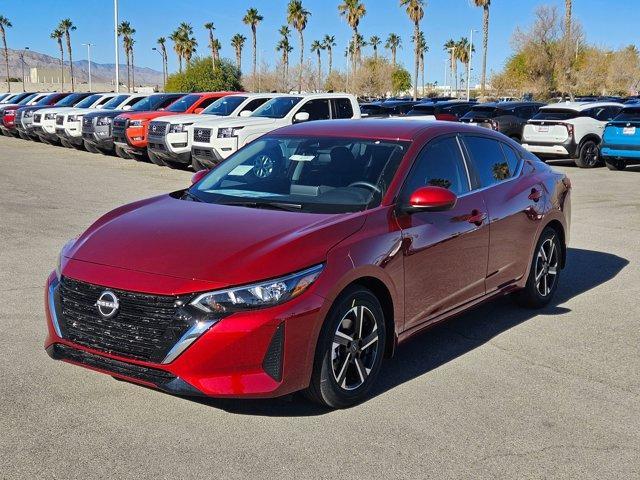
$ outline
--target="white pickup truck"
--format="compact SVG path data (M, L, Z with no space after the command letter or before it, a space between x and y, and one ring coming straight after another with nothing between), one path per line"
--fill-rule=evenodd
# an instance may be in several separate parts
M361 111L355 96L343 93L319 93L317 94L300 94L282 95L268 101L248 116L224 120L212 126L194 124L191 129L192 141L192 155L194 164L200 168L211 168L245 145L267 133L284 126L302 122L317 120L361 118Z

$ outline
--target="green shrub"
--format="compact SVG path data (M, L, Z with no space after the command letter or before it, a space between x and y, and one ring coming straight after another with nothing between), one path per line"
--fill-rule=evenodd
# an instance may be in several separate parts
M241 74L235 64L228 60L221 60L213 71L212 62L210 57L194 59L182 73L176 73L169 75L165 88L165 92L194 92L217 91L242 91Z

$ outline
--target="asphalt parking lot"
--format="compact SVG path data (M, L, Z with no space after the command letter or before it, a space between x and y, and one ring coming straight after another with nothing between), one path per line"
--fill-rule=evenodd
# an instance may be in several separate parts
M297 398L262 401L195 401L174 397L49 359L44 350L43 284L63 244L86 228L98 215L129 201L187 186L191 173L0 136L0 330L2 338L0 405L0 477L5 478L313 478L640 478L640 165L621 172L583 170L561 163L556 166L570 174L573 184L573 218L569 257L555 301L540 313L518 309L507 298L487 305L413 339L383 366L382 378L372 399L349 410L326 412Z

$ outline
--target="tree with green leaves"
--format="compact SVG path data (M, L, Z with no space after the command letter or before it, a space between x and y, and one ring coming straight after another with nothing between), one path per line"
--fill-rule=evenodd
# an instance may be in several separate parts
M6 71L7 91L10 91L10 74L9 70L8 49L6 39L6 29L12 27L11 22L4 16L0 15L0 35L2 36L4 55L5 59Z
M126 59L127 75L127 88L130 93L132 81L131 70L132 61L131 63L131 57L133 49L133 34L135 33L135 29L133 29L128 21L122 21L119 25L117 30L118 36L122 37L123 41L123 46L125 54Z
M58 45L60 54L61 80L61 87L60 91L63 92L64 90L64 49L62 40L64 35L60 29L56 28L50 33L50 38L56 41Z
M370 37L369 41L369 45L373 48L374 59L377 60L378 56L378 48L381 43L381 39L377 36L375 35Z
M354 49L352 57L352 61L354 68L361 57L361 42L357 41L359 23L366 14L366 7L360 0L344 0L338 7L339 14L346 19L347 22L353 31L352 42Z
M190 23L182 22L179 27L182 46L182 50L185 62L188 67L195 52L198 45L196 38L193 36L194 32L193 28Z
M333 49L336 45L335 40L335 36L331 35L325 35L323 41L324 47L327 51L328 55L328 75L331 75L332 71L333 61Z
M415 46L419 52L419 70L422 76L422 94L424 97L425 91L425 74L424 55L427 50L428 52L428 46L423 32L421 30L417 39L412 36L412 42L417 45Z
M165 91L170 92L191 92L214 91L237 91L242 90L241 77L240 73L237 67L227 60L222 60L217 63L215 71L211 70L211 60L208 56L204 58L196 58L183 73L175 73L169 76L165 87Z
M322 49L324 51L324 43L318 40L314 40L311 45L311 52L317 54L317 61L318 71L317 86L318 90L321 90L322 80L321 56Z
M451 80L452 86L455 86L456 93L458 90L457 65L457 56L456 51L457 47L457 43L454 39L449 39L444 45L444 50L448 53L450 61Z
M411 78L411 74L405 69L401 67L396 67L392 74L391 78L392 82L392 91L396 94L400 92L405 92L410 90L412 85Z
M457 43L455 52L457 60L463 64L465 73L465 84L468 85L470 80L468 68L470 61L471 56L471 52L475 52L475 47L472 46L469 41L466 37L462 37Z
M231 38L231 45L234 50L236 58L236 65L238 70L240 71L242 67L242 53L244 45L246 41L246 37L238 33Z
M252 36L252 47L253 53L252 66L253 64L252 73L255 82L257 64L257 27L259 23L263 20L263 16L260 15L257 9L253 8L249 8L246 13L242 20L243 22L251 28Z
M75 89L75 84L73 70L73 63L72 54L71 37L70 32L76 30L76 27L70 19L66 18L59 23L58 27L64 34L66 42L67 49L69 56L70 69L71 81L71 91L73 92Z
M487 60L488 44L489 32L490 8L491 0L474 0L474 4L478 7L483 8L483 57L481 79L481 93L484 97L486 89L486 76ZM572 0L567 0L565 1L569 2Z
M420 23L424 16L424 0L400 0L400 6L404 7L409 18L414 25L414 38L418 38L420 34ZM414 75L414 86L413 99L417 100L418 77L420 58L419 44L415 41Z
M399 47L400 49L402 44L400 36L394 33L390 33L386 40L385 47L386 49L390 50L392 58L392 64L396 67L397 51Z
M311 13L305 9L302 3L302 0L290 0L287 9L287 22L297 30L299 35L300 51L299 77L298 80L298 91L301 92L302 90L303 66L304 62L304 37L303 33L307 25Z
M289 63L289 54L292 52L293 48L290 43L289 37L291 32L288 26L284 25L278 30L281 37L280 41L276 44L276 51L281 52L281 61L283 65L283 79L288 79Z
M204 24L204 28L208 31L209 41L209 46L211 51L212 65L214 71L216 67L216 63L218 60L218 53L215 47L219 45L219 41L216 45L216 40L214 36L214 32L215 28L214 24L212 22L208 22Z

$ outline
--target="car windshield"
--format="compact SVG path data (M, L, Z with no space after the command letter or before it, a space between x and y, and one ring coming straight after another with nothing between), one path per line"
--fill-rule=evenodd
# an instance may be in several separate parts
M57 107L69 107L74 105L83 98L84 98L84 94L71 94L66 97L54 105Z
M121 104L129 98L129 95L119 95L114 97L107 102L102 106L102 109L110 110L114 110L115 109Z
M199 100L203 96L193 94L195 95L187 95L177 100L168 107L166 111L177 113L184 113Z
M26 105L38 95L36 93L28 95L19 102L18 101L18 105L22 105L20 106Z
M302 97L290 96L285 97L279 97L270 100L254 111L251 117L284 118L302 99Z
M48 106L52 100L53 100L60 94L55 93L46 96L40 99L35 105L38 106Z
M640 122L640 107L636 107L634 108L626 108L621 111L617 116L613 118L613 121L625 121Z
M492 107L484 107L478 106L474 107L461 118L466 119L483 118L487 119L494 118L501 115L505 115L509 113L509 112L494 106Z
M230 157L187 192L189 198L209 203L236 205L248 207L318 213L339 213L359 211L379 205L408 147L408 142L367 139L352 139L321 137L291 137L274 135L264 137L253 142Z
M416 105L406 114L409 116L432 115L436 114L436 105Z
M76 108L89 108L97 101L101 98L101 94L95 94L89 96L75 105Z
M556 109L540 109L537 114L532 117L532 120L567 120L572 119L578 117L579 114L580 113L574 110L568 109L554 108Z
M246 96L227 96L219 99L214 102L202 112L202 114L222 116L228 116L232 114L247 98Z

